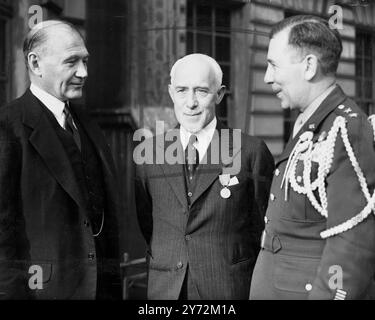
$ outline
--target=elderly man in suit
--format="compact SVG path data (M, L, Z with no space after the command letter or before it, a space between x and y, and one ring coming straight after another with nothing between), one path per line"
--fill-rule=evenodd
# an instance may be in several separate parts
M169 131L163 136L148 140L149 146L154 146L151 159L156 159L160 153L165 154L165 161L138 164L136 182L136 200L139 223L149 248L148 299L247 299L253 267L259 249L260 237L274 163L272 156L264 143L260 140L224 126L215 116L215 109L224 96L225 88L222 84L222 70L214 59L202 54L190 54L178 60L171 69L171 83L169 87L169 93L174 105L175 114L179 124L172 136ZM179 161L174 162L169 159L174 150Z
M104 299L121 298L119 271L117 216L118 202L116 195L114 164L107 144L99 128L78 108L73 104L72 100L81 97L87 74L88 53L81 35L70 23L51 20L36 25L28 34L24 43L24 53L31 84L30 88L19 98L0 109L0 299Z
M265 219L266 225L262 238L262 248L255 267L250 292L250 299L367 299L371 290L375 261L375 219L373 214L375 198L374 192L375 182L375 152L373 146L373 131L363 111L349 98L336 83L335 75L342 49L341 39L337 30L330 29L326 20L313 16L295 16L279 22L271 31L267 60L268 65L264 80L271 85L283 108L297 109L301 112L296 121L293 134L277 162L272 184L269 204Z

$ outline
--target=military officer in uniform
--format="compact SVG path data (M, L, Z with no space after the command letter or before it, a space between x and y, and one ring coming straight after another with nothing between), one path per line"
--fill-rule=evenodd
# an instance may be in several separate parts
M375 263L375 219L374 215L375 155L373 146L374 136L371 126L366 116L353 100L347 97L334 79L342 49L341 39L337 31L330 28L325 20L312 16L295 16L279 22L271 31L267 58L268 66L264 79L280 100L283 108L299 109L300 113L296 121L293 133L276 165L261 243L262 249L257 260L251 284L250 299L368 299L373 286L373 279Z

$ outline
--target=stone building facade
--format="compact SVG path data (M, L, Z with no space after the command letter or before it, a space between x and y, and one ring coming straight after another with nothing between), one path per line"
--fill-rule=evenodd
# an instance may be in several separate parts
M132 136L135 129L145 126L154 130L156 119L165 121L167 129L176 125L172 104L168 95L169 71L174 62L187 53L199 52L211 55L220 63L224 72L224 83L227 87L227 95L218 109L218 117L229 125L264 139L276 158L280 154L290 133L295 115L280 108L280 102L272 93L270 87L263 82L265 72L269 30L273 24L288 16L296 14L314 14L327 18L338 13L331 8L339 4L343 20L343 27L339 30L342 35L344 49L338 72L338 79L344 90L358 102L367 113L375 113L375 5L372 0L214 0L15 0L0 0L0 105L21 95L29 85L22 52L23 38L30 28L30 21L35 18L35 6L41 7L43 20L54 18L65 19L75 24L85 36L90 54L89 77L84 96L80 102L100 123L110 143L121 177L121 195L127 210L121 218L122 232L122 250L134 257L142 256L144 251L143 241L137 228L134 209L133 181L134 171L132 156L133 143Z

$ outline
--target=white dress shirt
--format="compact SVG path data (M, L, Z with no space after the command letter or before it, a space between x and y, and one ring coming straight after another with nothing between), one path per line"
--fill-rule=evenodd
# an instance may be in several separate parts
M206 126L198 132L193 134L197 137L197 141L194 143L194 147L198 150L199 156L199 162L201 162L205 155L207 151L209 144L210 144L216 129L217 121L216 117L214 117L214 119ZM190 137L193 133L188 132L181 124L180 129L180 137L184 152L189 142Z
M37 98L52 112L60 126L65 129L65 116L64 112L65 102L61 101L55 97L38 87L34 84L31 84L30 89L33 95Z

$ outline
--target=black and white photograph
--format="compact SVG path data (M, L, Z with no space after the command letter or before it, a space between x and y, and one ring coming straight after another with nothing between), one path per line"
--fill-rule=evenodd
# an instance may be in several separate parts
M262 301L262 309L274 300L375 300L375 0L0 0L0 300L11 301L118 301L140 318L177 318L185 315L196 317L204 315L238 317Z

